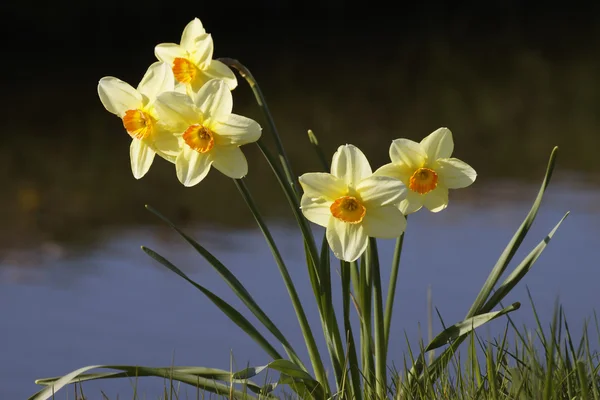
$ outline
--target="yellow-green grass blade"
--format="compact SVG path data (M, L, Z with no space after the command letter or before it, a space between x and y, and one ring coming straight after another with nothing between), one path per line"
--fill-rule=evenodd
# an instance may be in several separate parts
M199 290L210 300L228 317L237 325L264 350L270 356L274 359L281 359L282 357L279 353L247 319L233 307L211 291L200 285L191 279L178 268L169 261L151 249L142 246L143 251L147 253L151 257L187 281Z

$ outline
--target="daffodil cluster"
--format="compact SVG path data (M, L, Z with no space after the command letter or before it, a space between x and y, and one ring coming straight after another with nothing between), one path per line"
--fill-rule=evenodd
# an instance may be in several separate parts
M157 45L154 52L159 61L151 65L136 89L115 77L104 77L99 81L98 92L105 109L122 119L123 126L132 139L130 148L131 166L135 178L139 179L147 173L156 154L175 165L177 178L184 186L194 186L204 179L212 167L231 178L240 179L248 173L248 164L239 146L257 141L261 135L261 127L254 120L232 113L233 101L231 92L237 85L236 77L228 66L213 58L213 40L197 17L185 27L179 44L167 43ZM439 212L448 206L448 190L467 187L475 181L476 173L469 165L451 156L454 148L452 134L448 128L439 128L419 143L406 139L394 139L389 151L391 162L373 172L365 155L353 145L340 146L332 158L331 173L307 173L298 178L304 191L301 200L301 210L308 220L325 228L328 242L336 257L346 261L356 261L367 249L369 237L392 238L401 236L406 226L406 215L417 211L424 206L432 212Z
M389 151L391 162L383 166L373 173L367 159L359 149L351 145L340 146L332 158L331 173L306 173L299 178L304 192L300 203L304 216L312 222L325 227L327 240L336 257L346 261L356 261L367 248L369 237L382 238L395 238L402 234L406 226L406 215L417 211L424 206L432 212L439 212L448 206L448 189L466 188L476 180L476 172L467 164L451 156L454 145L451 130L441 127L418 143L407 139L397 139L393 141Z
M167 43L156 45L155 54L159 61L151 65L136 88L114 77L105 77L100 80L98 90L101 101L107 110L121 118L125 129L132 139L130 148L131 166L134 177L138 180L147 173L156 154L175 164L177 177L184 186L197 185L207 174L212 166L229 177L239 179L246 175L248 170L246 159L239 146L256 141L261 137L261 127L254 120L232 113L233 101L231 92L237 85L236 77L229 67L217 60L213 60L213 43L211 35L206 32L200 20L196 18L185 27L179 44Z

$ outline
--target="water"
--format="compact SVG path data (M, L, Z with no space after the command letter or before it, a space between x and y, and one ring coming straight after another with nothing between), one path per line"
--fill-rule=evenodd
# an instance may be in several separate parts
M224 298L247 315L243 307L218 276L176 233L163 227L136 225L97 232L93 243L84 245L55 244L27 251L5 251L0 267L0 313L3 317L0 350L0 390L3 398L24 398L38 390L33 379L64 374L82 366L98 364L132 364L153 366L196 365L229 369L231 353L235 360L235 368L268 363L268 357L197 290L144 254L138 246L145 245L167 257L197 281ZM406 347L404 333L415 346L421 324L424 333L427 325L426 291L431 286L434 303L448 324L463 317L498 255L526 213L534 193L533 187L526 185L501 186L474 189L470 196L451 193L450 207L440 214L420 212L410 217L398 286L391 345L392 362L400 363ZM505 302L522 301L523 307L514 314L517 323L533 324L531 308L527 302L525 286L530 288L544 324L550 324L554 300L559 296L575 332L600 304L597 294L597 282L600 278L595 252L600 231L599 190L558 183L551 186L536 223L517 258L521 257L546 234L568 209L572 212L532 271ZM199 241L222 260L243 283L304 358L303 343L292 308L270 253L259 232L251 227L232 229L209 224L187 227ZM303 249L297 232L290 223L273 220L272 229L295 282L317 336L320 330L303 261ZM83 387L90 398L99 398L101 389L111 398L132 396L131 382L124 381L91 383ZM140 390L155 399L164 382L157 378L141 380ZM383 265L391 260L394 241L379 241ZM484 337L498 335L504 323L497 321L480 330ZM506 192L520 193L517 200ZM387 283L387 271L384 267L383 281ZM433 331L438 331L441 325L436 322Z

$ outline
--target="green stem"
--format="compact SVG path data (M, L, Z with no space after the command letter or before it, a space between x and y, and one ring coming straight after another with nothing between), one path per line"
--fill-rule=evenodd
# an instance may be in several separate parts
M296 180L291 168L291 164L284 148L279 134L273 118L259 85L249 70L241 63L237 60L229 58L220 58L219 60L230 67L236 69L249 85L253 93L258 104L266 118L277 148L281 164L289 184L293 189L297 197L301 192L297 180Z
M371 316L372 312L371 308L372 300L372 282L369 263L370 254L370 249L368 246L366 255L361 258L360 278L361 304L362 317L361 322L361 349L363 369L363 373L365 381L365 397L373 397L368 395L375 387L373 380L374 364L373 358L372 329Z
M348 360L351 377L352 391L350 394L349 398L358 400L362 400L362 395L360 387L360 373L357 356L354 338L351 325L350 316L350 279L351 271L349 263L344 261L340 261L342 285L344 328L347 339L347 346Z
M377 395L379 399L387 399L387 376L386 372L387 364L387 355L385 347L383 300L381 280L379 263L377 245L375 238L369 238L370 271L372 276L374 303L375 358L376 388Z
M389 347L389 337L392 317L398 274L405 233L401 233L403 234L397 239L393 258L389 283L388 288L384 318L384 330L385 346L386 354Z
M259 211L255 202L244 180L233 180L253 215L270 248L285 284L300 325L315 374L319 382L329 391L327 378L322 360L311 329L291 277L271 234ZM288 350L286 345L286 350L291 351L290 358L297 364L304 368L304 366L292 349Z

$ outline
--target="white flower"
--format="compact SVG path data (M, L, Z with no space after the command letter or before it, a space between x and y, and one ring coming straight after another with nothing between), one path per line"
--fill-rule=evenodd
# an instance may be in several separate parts
M239 179L245 176L248 171L247 161L239 146L256 141L261 137L261 126L254 120L232 113L233 101L232 95L226 83L218 78L206 83L201 89L190 96L176 92L163 93L157 98L156 109L158 114L180 139L181 149L176 159L176 171L180 182L187 186L197 185L207 174L212 166L229 177Z
M182 35L180 44L168 43L159 44L155 48L155 54L158 59L169 64L177 81L189 87L194 91L198 91L206 82L212 79L223 79L227 84L231 91L237 86L237 80L232 70L220 61L212 59L213 55L213 43L211 35L207 34L200 20L196 18L185 27Z
M394 238L401 235L406 225L405 217L399 210L397 205L405 196L407 190L401 182L393 178L381 176L373 176L371 168L364 154L354 145L345 145L339 147L332 160L331 173L306 173L299 178L304 193L301 200L301 208L305 217L313 223L326 227L326 235L328 242L336 257L346 261L354 261L360 257L367 247L369 236L379 238Z
M456 158L450 158L453 151L454 145L451 131L446 128L439 128L425 138L419 143L406 139L397 139L393 141L389 151L390 157L392 162L383 166L376 171L374 175L394 177L402 181L409 189L405 200L400 203L400 208L404 215L418 211L423 205L432 212L438 212L446 208L448 204L448 189L455 189L467 187L475 181L477 175L474 169L464 162Z
M130 148L131 165L134 178L139 179L145 175L150 167L156 153L173 163L179 151L178 139L161 122L155 112L154 106L157 95L165 91L174 91L174 80L168 65L161 62L157 62L151 65L136 89L121 80L114 77L105 77L100 80L98 86L98 93L101 101L107 110L121 118L125 129L133 139Z

